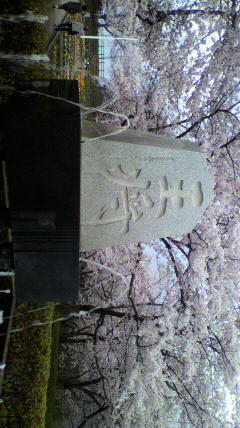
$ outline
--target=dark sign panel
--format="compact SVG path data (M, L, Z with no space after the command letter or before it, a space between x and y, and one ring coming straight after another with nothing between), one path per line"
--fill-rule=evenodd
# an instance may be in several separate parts
M28 90L38 91L65 98L78 102L78 90L76 81L66 81L55 80L50 81L26 83L12 96L8 104L1 107L2 131L6 147L6 160L11 226L12 230L17 301L22 302L54 301L58 302L75 301L78 295L79 271L79 234L80 212L80 111L79 107L58 99L52 99L40 94L28 92Z

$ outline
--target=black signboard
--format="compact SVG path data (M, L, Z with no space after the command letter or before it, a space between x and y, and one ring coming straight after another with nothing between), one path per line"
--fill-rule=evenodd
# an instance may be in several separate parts
M26 82L18 87L16 93L12 96L7 104L1 106L1 131L6 149L6 165L9 199L10 218L12 234L16 292L17 302L35 302L44 301L67 302L76 300L78 295L79 273L79 234L80 212L80 111L79 107L59 99L49 98L35 92L37 91L78 102L78 91L77 82L73 81L52 80L40 82Z

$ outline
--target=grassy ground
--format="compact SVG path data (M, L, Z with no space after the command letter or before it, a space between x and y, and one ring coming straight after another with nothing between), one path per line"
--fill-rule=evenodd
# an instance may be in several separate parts
M55 392L57 383L58 375L59 342L61 331L61 323L58 322L53 325L52 333L51 356L51 369L50 376L48 382L47 405L45 421L45 428L52 428L53 424L57 417L55 405ZM60 308L57 305L55 309L55 314L54 318L57 319L63 316Z
M47 36L45 27L43 24L28 22L18 22L14 23L8 22L2 22L2 27L3 37L1 43L1 50L7 53L31 54L33 53L38 54L45 53L46 51Z
M31 328L17 333L12 333L10 342L3 386L3 396L4 400L1 405L0 428L4 427L41 428L45 427L45 418L47 402L47 389L50 370L50 362L52 339L52 326L48 324L44 326ZM46 309L36 312L27 312L37 308L41 305L33 304L24 304L17 307L14 315L21 315L13 322L13 329L19 329L27 326L35 321L48 322L54 319L54 304L47 304Z

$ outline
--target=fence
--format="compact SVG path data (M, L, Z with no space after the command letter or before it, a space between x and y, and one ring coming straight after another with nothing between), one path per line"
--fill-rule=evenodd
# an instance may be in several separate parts
M104 58L105 54L104 47L104 40L99 40L98 49L99 65L99 76L104 77Z

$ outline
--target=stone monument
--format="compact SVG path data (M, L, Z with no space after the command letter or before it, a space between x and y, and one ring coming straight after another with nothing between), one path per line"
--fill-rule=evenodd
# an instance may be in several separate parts
M83 121L82 125L81 162L81 186L80 205L81 209L80 230L80 250L84 251L155 239L162 237L172 237L191 232L214 195L211 181L205 160L198 147L186 141L166 136L161 136L130 130L115 135L107 136L101 139L96 137L108 134L114 130L103 125L88 121Z

